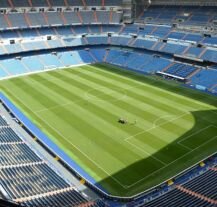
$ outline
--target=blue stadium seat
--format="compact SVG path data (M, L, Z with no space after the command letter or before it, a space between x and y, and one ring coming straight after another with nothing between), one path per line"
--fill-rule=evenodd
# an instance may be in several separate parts
M5 68L11 75L16 75L23 74L29 71L22 65L22 64L20 60L14 59L7 59L2 61L1 62L1 66Z
M196 70L196 68L192 66L188 65L185 65L180 63L176 63L172 65L165 71L164 72L169 74L184 78L186 78Z
M210 69L208 70L202 69L204 70L202 70L196 74L191 78L191 83L189 84L196 85L200 85L206 87L208 89L217 84L217 70Z
M208 49L202 56L201 58L205 60L207 60L217 63L217 50L214 50Z
M105 54L105 50L103 49L91 49L91 52L96 59L100 62L104 62L103 61Z
M42 63L37 56L31 56L27 57L23 57L22 60L23 64L28 68L29 68L29 70L33 72L37 71L41 71L44 70L45 66L45 65L42 64Z

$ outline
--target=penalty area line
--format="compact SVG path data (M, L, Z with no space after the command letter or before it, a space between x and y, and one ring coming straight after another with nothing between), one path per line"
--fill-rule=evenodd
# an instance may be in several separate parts
M156 120L159 120L159 118L155 120L152 127L146 130L143 130L135 134L124 139L125 141L135 138L136 136L152 130L156 128L164 125L176 120L178 120L178 119L183 117L187 115L188 114L190 114L190 112L187 112L173 119L171 119L161 124L157 125L156 126L156 122L155 124Z
M171 162L165 166L162 167L150 174L141 179L136 182L132 184L127 186L127 188L131 188L132 187L144 180L147 179L147 178L152 176L163 169L164 169L174 163L186 156L196 150L205 145L211 141L212 141L217 138L217 136L214 136L214 137L205 142L199 146L186 153L180 157ZM195 164L190 165L192 166ZM166 180L170 179L168 178L169 179L164 179Z
M125 141L139 150L145 153L151 157L159 162L165 166L166 165L168 164L164 162L154 156L150 153L139 147L135 144L134 144L127 140L125 140Z
M213 125L208 125L210 126L207 126L199 130L198 130L190 135L184 138L177 142L179 144L180 144L191 137L201 132L202 132L211 127L213 127Z
M57 133L65 140L76 149L82 154L90 161L99 169L101 170L110 177L117 183L125 189L129 188L127 186L127 185L122 184L122 183L109 173L105 170L97 163L93 160L85 153L82 151L76 146L70 142L68 140L65 136L52 126L46 121L43 119L28 106L18 97L10 90L9 90L11 94L12 94L27 108L36 116L42 121L46 124Z
M210 128L212 127L217 128L217 127L213 125L208 125L210 126L207 126L199 130L198 130L190 135L177 142L178 145L182 146L187 149L191 150L193 149L189 147L182 143L186 140L187 140L193 136L196 135L201 132L205 131Z

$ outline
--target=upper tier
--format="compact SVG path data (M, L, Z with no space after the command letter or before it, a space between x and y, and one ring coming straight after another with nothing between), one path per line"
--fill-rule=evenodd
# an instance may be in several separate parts
M202 26L206 25L214 23L212 22L216 20L217 20L217 7L215 6L208 6L210 7L202 6L173 6L157 5L152 5L145 9L144 13L140 14L139 20L148 23L155 23L170 24L175 23L183 25L189 25Z
M16 13L0 14L0 29L4 30L8 29L17 28L38 27L42 26L61 25L66 25L89 24L119 24L121 21L123 12L119 11L97 10L98 11L83 10L85 11L81 11L73 12L75 11L65 12L58 12L28 13Z
M121 6L122 4L122 0L1 0L0 7L1 8L5 8L24 7L58 7L67 6L65 7L71 6L75 6L73 7L79 6L83 7L90 6L103 6L101 7L108 6Z

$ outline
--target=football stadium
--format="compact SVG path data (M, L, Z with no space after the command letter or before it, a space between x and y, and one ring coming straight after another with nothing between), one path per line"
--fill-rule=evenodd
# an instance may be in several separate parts
M217 0L45 0L0 0L0 207L217 207Z

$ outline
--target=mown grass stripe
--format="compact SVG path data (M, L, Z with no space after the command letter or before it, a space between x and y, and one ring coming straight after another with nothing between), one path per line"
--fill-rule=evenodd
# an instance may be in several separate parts
M197 91L190 89L184 89L180 87L180 85L168 82L169 81L163 81L159 79L153 78L149 78L143 75L139 74L137 74L131 71L127 71L116 67L117 66L108 65L110 66L100 64L98 65L88 65L87 68L93 68L95 73L106 73L106 77L111 76L115 81L115 79L119 79L123 80L120 82L130 82L127 84L135 83L140 85L144 85L144 87L148 87L151 92L156 93L161 93L162 96L170 96L171 98L175 95L178 103L180 101L179 99L183 100L184 99L187 103L187 105L192 105L192 107L196 104L202 108L207 107L208 109L213 108L210 104L206 104L207 100L215 106L217 106L215 99L215 97L211 96L206 96L208 95L202 93L198 93ZM84 69L86 68L84 67L80 67ZM197 97L197 100L193 99ZM185 95L187 96L182 96Z
M168 139L165 139L164 142L164 146L168 143ZM156 136L157 137L152 137L155 138L157 140L158 140L160 139ZM60 76L59 77L58 75L59 79L61 79ZM69 82L68 80L67 82ZM74 82L73 81L73 83L74 83ZM169 134L169 131L168 132ZM161 139L161 141L162 141L162 140Z
M162 96L161 92L153 87L148 89L147 91L147 87L143 87L145 86L145 84L141 84L141 86L133 87L129 87L129 85L127 83L125 84L121 82L121 79L116 81L111 79L106 76L106 73L101 75L97 75L96 76L95 71L92 66L87 66L92 68L89 70L76 70L76 73L90 76L94 79L104 80L102 82L106 83L110 83L111 84L110 88L112 86L124 88L129 88L128 91L129 89L132 93L132 95L138 94L140 97L145 97L146 99L150 97L156 101L154 102L158 102L159 99L157 98L161 97L160 101L161 105L163 104L168 105L171 107L168 109L173 109L174 103L176 106L174 110L176 113L178 109L179 110L182 111L195 110L198 108L195 109L195 104L192 104L192 106L189 106L189 103L186 103L185 99L181 98L183 99L180 98L180 100L177 104L177 101L172 101L177 98L175 96L172 100L170 94L165 94L167 95ZM150 85L147 86L150 87Z
M74 85L75 81L74 79L73 81L68 78L68 76L65 78L66 82L73 82ZM173 133L172 132L170 127L169 130L166 132L169 134ZM164 142L167 143L168 143L168 140L164 139ZM61 79L63 78L60 78L59 77L61 77L61 75L58 75L58 77L60 80ZM174 126L174 128L177 128L179 126ZM91 85L89 84L88 84L89 86ZM171 124L174 125L174 124L175 123ZM57 77L57 75L55 76ZM54 74L53 73L53 75L54 75ZM84 82L84 81L83 80L83 82ZM147 117L146 116L146 118L147 118ZM167 120L166 119L166 121L167 121ZM185 121L186 123L186 120ZM180 128L181 128L181 127L180 126Z
M114 101L115 97L116 99L117 97L111 95L105 94L107 97L107 99L106 99L109 104L108 111L106 112L111 113L113 113L113 109L116 108L118 112L121 109L127 109L126 113L133 112L133 114L131 114L132 117L139 118L144 121L148 128L151 127L154 120L156 120L157 116L155 116L153 117L152 113L148 112L143 108L142 111L137 107L135 107L129 102L126 103L126 101L119 100L115 102ZM104 93L103 89L98 86L97 83L89 82L88 81L81 83L81 79L77 80L79 78L73 78L66 76L62 75L61 78L61 80L63 80L69 84L74 88L75 87L83 89L85 87L89 88L91 90L95 90L99 95L99 96L104 94ZM104 106L101 106L106 110L107 106L106 108L107 103L106 102L102 102L102 103ZM94 100L90 102L94 104L100 105L100 102L94 101ZM51 75L57 78L59 77L59 74L54 74L54 73ZM118 114L113 114L116 119L121 116ZM145 117L148 119L146 121L142 118ZM151 118L152 116L153 121L150 122L148 120L152 119ZM125 117L126 117L125 114L121 114Z
M201 147L191 152L189 146L193 148L198 146L197 139L190 139L184 143L186 147L178 144L185 137L210 124L217 125L216 112L216 99L207 95L202 95L194 91L180 88L175 84L162 81L140 75L132 74L112 67L96 65L50 72L3 81L0 84L1 89L5 91L38 125L70 155L93 176L108 190L117 195L131 195L163 181L178 172L193 164L216 150L216 139L204 144L205 139L200 136L200 143L204 143ZM138 120L137 125L120 125L115 121L121 116L125 116L131 121ZM68 140L86 151L89 157L84 156L76 147L65 146ZM128 91L126 99L117 100L126 87ZM103 169L91 162L88 157L107 167ZM178 115L182 115L185 110L188 114L176 120L172 120ZM90 100L83 94L90 89ZM153 126L154 119L157 127L144 132ZM131 136L128 144L125 139L127 135ZM169 104L160 108L163 101ZM169 165L165 167L157 159ZM86 125L89 133L83 132ZM181 107L181 111L175 110L177 106ZM26 80L20 83L17 79ZM37 114L30 110L38 110ZM164 115L170 115L170 117L160 117ZM96 134L97 138L91 141ZM63 101L67 105L61 105ZM107 136L105 140L101 136ZM199 107L202 111L197 111ZM78 119L78 123L73 122ZM136 146L130 145L131 142ZM146 109L147 113L143 113ZM78 125L83 125L83 128Z
M55 83L51 81L51 83L48 79L47 81L47 86L52 89L53 88L55 88L57 91L61 91L62 95L63 93L65 97L69 97L70 98L72 94L64 89L63 87L59 87L56 85L55 84ZM99 110L100 109L96 108L96 111L92 111L95 113L93 114L95 114L97 110L98 112ZM105 114L104 110L103 113L100 114ZM90 109L92 108L91 106ZM116 121L115 122L116 124ZM126 137L126 134L125 135Z
M106 153L106 149L111 148L113 148L114 145L119 146L117 149L117 150L116 154L114 150L113 151L113 156L117 159L118 159L122 156L118 156L120 152L121 146L123 149L123 146L119 145L117 142L113 143L111 137L106 136L101 130L100 133L98 129L91 126L87 123L82 123L81 118L68 110L64 109L66 110L60 112L63 114L64 120L63 117L61 121L65 121L65 123L70 123L70 121L74 115L73 120L75 120L75 121L73 125L73 129L78 127L79 131L82 132L87 132L87 135L86 133L82 133L84 137L82 138L87 138L89 133L93 130L95 135L94 139L91 139L91 141L95 141L96 146L99 146L99 149L104 150ZM34 95L34 96L39 97L40 100L43 100L46 96L42 93L36 89ZM52 105L54 104L54 101L49 98L48 97L46 101ZM30 84L26 83L27 88L31 88L32 87ZM84 130L82 129L83 125L85 125L86 129ZM131 158L135 156L134 155L132 151L131 154ZM55 111L54 114L58 115L58 111ZM69 146L67 141L67 145L64 147L68 148ZM88 142L88 140L85 141ZM103 157L106 158L106 157L107 156ZM107 167L105 166L104 166L105 168Z
M162 115L157 113L157 107L156 110L153 110L149 109L148 112L149 113L159 114L157 115L159 116L155 116L152 120L152 125L154 122L155 121L160 118L163 120L161 121L166 121L164 122L168 121L168 119L164 119L165 115L166 114ZM131 100L133 102L134 110L136 109L134 108L138 108L140 104L135 102L136 96L135 99ZM143 118L145 117L147 120L147 115L145 114L143 114ZM185 118L184 122L188 122ZM164 106L168 109L169 108L168 106ZM155 102L155 100L150 101L153 102ZM140 111L138 114L140 113L141 115ZM182 128L181 125L180 128ZM108 85L107 87L109 87ZM87 79L86 80L87 82ZM95 81L96 83L96 80ZM130 101L129 102L130 104ZM164 111L165 113L165 110ZM167 114L168 116L168 113Z

